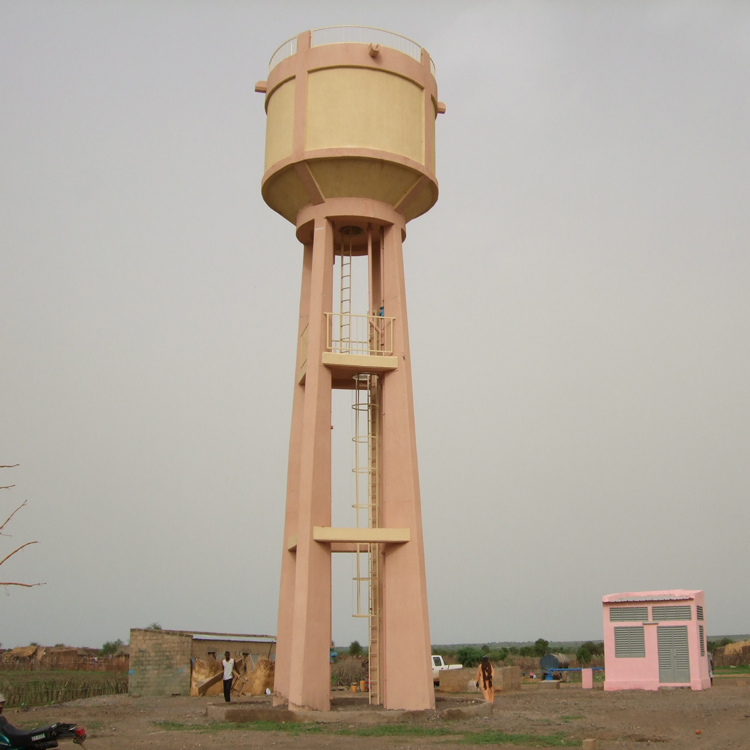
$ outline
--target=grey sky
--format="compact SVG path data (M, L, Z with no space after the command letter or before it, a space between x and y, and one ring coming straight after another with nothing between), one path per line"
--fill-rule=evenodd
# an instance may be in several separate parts
M0 1L0 463L22 467L1 473L1 511L29 498L0 549L34 538L41 541L2 567L2 577L47 582L41 589L10 589L0 609L0 639L5 647L38 641L97 645L157 620L165 627L275 633L301 256L292 226L266 207L260 196L265 126L262 97L252 92L276 46L303 29L350 23L385 27L415 39L432 53L447 114L436 123L440 202L410 226L405 251L432 642L601 638L601 595L628 589L704 588L709 633L746 632L750 623L750 601L738 588L750 568L750 292L750 6L740 2L298 3ZM335 641L367 640L361 621L352 620L348 562L337 559L334 594ZM334 430L337 451L346 457L346 424ZM337 461L337 488L350 481L346 461Z

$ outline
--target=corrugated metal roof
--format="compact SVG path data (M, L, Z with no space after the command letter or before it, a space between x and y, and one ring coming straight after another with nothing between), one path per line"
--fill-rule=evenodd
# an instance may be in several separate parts
M686 601L693 600L694 596L686 595L681 596L673 595L662 595L660 596L630 597L626 597L614 599L610 599L604 602L606 604L631 602L664 601Z

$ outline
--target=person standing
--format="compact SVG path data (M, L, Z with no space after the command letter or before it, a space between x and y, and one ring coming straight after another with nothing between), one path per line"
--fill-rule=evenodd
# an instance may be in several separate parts
M233 674L239 675L235 670L235 660L230 657L230 652L226 650L224 660L222 661L223 673L223 689L225 702L230 702L230 696L233 679Z
M475 684L480 688L480 681L483 694L485 700L494 704L494 689L493 685L494 669L491 664L488 656L484 655L482 661L478 668Z

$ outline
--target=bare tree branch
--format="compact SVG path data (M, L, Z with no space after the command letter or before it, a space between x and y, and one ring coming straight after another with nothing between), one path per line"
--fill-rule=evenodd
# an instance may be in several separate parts
M4 563L11 557L22 549L30 545L38 543L38 541L32 541L23 544L14 550L9 554L2 560L0 562L0 566Z
M32 587L46 585L44 582L30 584L15 582L0 582L0 586L13 586Z
M26 505L27 501L26 499L21 505L16 508L6 520L0 526L0 533L12 518L20 509Z
M10 582L0 582L0 586L18 586L27 588L44 585L42 582L32 583ZM11 536L1 532L8 523L19 510L27 504L26 499L24 502L13 511L0 526L0 536ZM22 544L18 547L0 561L0 566L6 562L11 557L24 548L33 544L37 544L37 541L33 541ZM15 468L21 464L15 464L13 465L0 465L0 469L7 468ZM16 484L5 486L0 486L0 489L12 489Z

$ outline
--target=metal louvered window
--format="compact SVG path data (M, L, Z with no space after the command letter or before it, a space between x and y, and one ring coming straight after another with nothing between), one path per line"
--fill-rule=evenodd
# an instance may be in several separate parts
M629 627L614 627L615 645L615 658L645 658L645 647L644 626L634 626Z
M699 624L700 651L700 655L705 657L705 647L704 626Z
M635 621L639 621L643 622L648 620L648 606L630 606L626 607L610 607L610 622Z
M692 620L692 614L690 605L681 605L677 606L652 606L653 620L656 622L672 620Z
M702 621L704 620L704 611L703 606L699 605L696 606L697 614L697 620Z
M690 683L689 649L688 642L688 630L686 625L681 626L661 626L657 628L658 657L659 665L659 678L661 683Z

